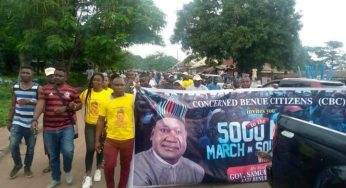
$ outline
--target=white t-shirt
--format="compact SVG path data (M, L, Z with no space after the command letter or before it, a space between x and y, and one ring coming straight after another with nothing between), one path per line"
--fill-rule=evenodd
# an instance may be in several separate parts
M199 90L207 90L209 89L205 86L203 85L198 86L200 87L195 87L193 83L192 85L187 88L186 90L196 90L194 91Z
M152 87L157 87L157 84L154 78L153 78L149 81L149 85Z

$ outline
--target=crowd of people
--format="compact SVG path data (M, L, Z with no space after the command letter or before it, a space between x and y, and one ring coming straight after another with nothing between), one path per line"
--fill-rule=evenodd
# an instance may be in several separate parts
M23 166L19 145L23 137L26 145L26 153L24 161L24 176L30 178L34 175L31 170L38 127L38 119L43 113L43 130L44 148L49 161L49 166L42 171L46 173L51 172L52 181L46 187L51 188L58 186L61 182L60 153L63 157L63 168L67 184L71 184L73 180L72 164L74 151L74 139L79 135L76 129L76 113L84 104L85 124L84 134L86 147L85 162L85 176L81 188L90 188L94 182L101 181L101 171L103 167L107 188L115 188L114 175L118 155L120 155L121 172L118 187L126 187L128 181L134 145L134 91L140 87L183 90L218 90L226 88L249 88L251 84L250 77L234 78L231 84L226 87L222 87L218 84L216 79L203 79L200 74L190 75L186 72L180 73L162 73L128 71L124 74L110 74L93 72L88 78L88 85L81 93L74 87L66 84L67 78L66 70L60 67L50 67L45 69L46 79L46 85L41 86L33 81L33 67L23 65L20 69L20 81L13 86L11 107L9 112L7 128L10 132L10 148L13 160L14 166L9 175L9 179L14 179ZM92 174L92 168L96 152L96 169ZM194 167L197 174L205 174L199 167ZM198 178L190 181L201 181L200 175ZM182 154L186 148L182 147Z
M235 74L225 81L219 82L222 77L209 77L202 74L196 74L192 75L187 72L177 73L163 72L165 73L156 72L158 73L150 72L141 72L129 71L125 74L114 74L112 77L119 76L127 80L128 87L133 87L136 85L137 81L141 87L154 88L165 89L188 90L212 90L231 89L246 88L250 88L252 82L249 74L243 74L239 77Z

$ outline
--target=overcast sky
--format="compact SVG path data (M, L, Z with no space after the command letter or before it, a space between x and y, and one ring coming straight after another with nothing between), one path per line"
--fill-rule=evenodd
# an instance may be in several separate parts
M300 32L300 38L304 46L323 46L325 42L332 40L340 41L344 43L344 49L346 50L346 7L346 0L296 0L296 10L302 15L301 22L303 26ZM176 18L176 12L184 6L182 5L189 2L192 0L154 0L155 4L166 14L166 19L167 23L165 28L162 30L161 34L166 45L162 47L151 45L136 45L129 48L129 51L135 54L143 57L158 52L162 52L166 54L182 60L186 57L185 53L181 51L181 47L178 45L172 45L169 40L174 30Z

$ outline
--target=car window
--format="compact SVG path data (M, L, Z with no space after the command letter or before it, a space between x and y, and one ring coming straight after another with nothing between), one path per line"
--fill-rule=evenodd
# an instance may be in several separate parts
M324 83L321 83L321 87L337 87L344 86L344 84L342 83L333 83L328 82Z
M279 81L272 81L270 82L269 82L261 86L262 87L264 88L273 87L274 84L279 84Z
M279 87L311 87L311 83L307 82L292 82L282 81L279 83Z

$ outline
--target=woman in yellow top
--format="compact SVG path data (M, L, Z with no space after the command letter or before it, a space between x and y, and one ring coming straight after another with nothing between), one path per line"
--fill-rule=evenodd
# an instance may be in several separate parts
M85 131L86 153L85 161L86 171L86 175L84 178L82 188L90 188L92 185L92 181L91 174L93 161L95 150L95 144L96 126L100 108L100 105L109 99L111 95L110 93L103 89L104 77L101 73L96 73L92 75L92 76L89 82L87 89L82 92L80 96L81 100L85 107ZM99 152L101 153L96 153L96 169L94 175L94 181L101 181L101 169L103 158L103 152ZM100 136L100 142L103 144L105 137Z

